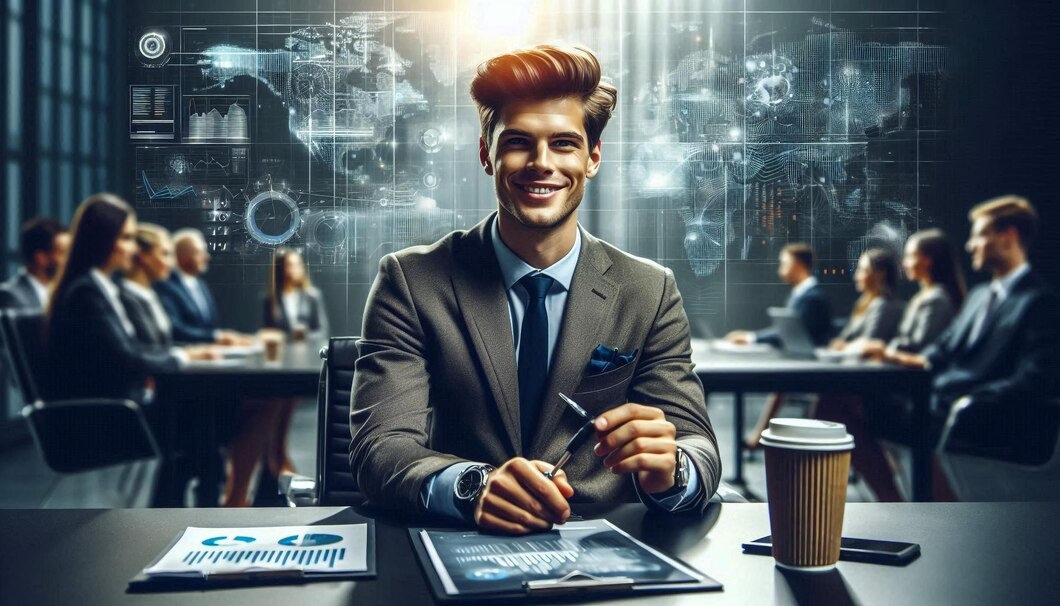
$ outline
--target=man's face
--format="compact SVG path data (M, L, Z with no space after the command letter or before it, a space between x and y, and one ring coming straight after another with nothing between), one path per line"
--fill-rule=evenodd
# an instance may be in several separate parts
M43 267L46 276L48 280L52 280L62 271L66 264L69 254L71 243L71 236L69 232L63 232L58 234L53 238L51 250L46 253L37 253L43 256L37 258L38 266Z
M480 141L480 160L493 178L500 208L526 227L549 229L563 222L577 209L584 194L586 181L597 173L601 158L599 143L590 150L584 124L584 112L581 102L575 98L512 102L502 107L492 142Z
M206 273L209 265L210 255L206 249L205 242L198 238L190 238L183 243L183 247L178 252L179 256L178 263L182 270L191 275L196 276Z
M800 275L799 269L799 265L792 255L786 252L782 252L779 257L779 261L777 273L778 277L784 282L790 285L795 285Z
M990 271L1003 261L1011 246L1016 245L1012 242L1014 229L1009 229L1002 232L993 228L990 217L982 216L974 220L971 229L970 236L966 244L966 250L971 256L972 265L975 270L983 270Z

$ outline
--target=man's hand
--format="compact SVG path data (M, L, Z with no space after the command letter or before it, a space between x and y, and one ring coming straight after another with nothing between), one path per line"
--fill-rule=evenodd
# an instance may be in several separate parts
M216 343L219 345L232 346L248 346L254 343L253 337L229 330L220 330L218 336Z
M862 346L861 354L863 358L879 361L884 359L887 345L884 341L877 339L869 339L864 342Z
M738 345L746 345L751 343L751 332L740 330L736 330L729 333L725 336L725 340Z
M659 493L673 487L677 458L676 427L665 419L664 413L658 408L627 402L596 417L595 425L599 442L593 450L596 455L604 458L603 464L614 473L636 473L640 488L650 494Z
M486 485L474 508L474 519L479 528L510 534L526 534L532 532L549 530L554 523L564 523L570 515L570 508L567 501L575 493L562 470L550 480L544 474L552 469L553 465L540 461L532 461L518 457L510 460L489 474Z
M189 359L196 361L214 361L223 359L222 352L217 348L210 345L191 345L183 348Z

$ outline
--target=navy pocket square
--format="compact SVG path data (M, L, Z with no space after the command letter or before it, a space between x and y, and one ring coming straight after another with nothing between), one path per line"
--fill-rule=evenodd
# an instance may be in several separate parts
M617 349L608 347L603 344L599 344L593 351L586 369L585 374L590 376L615 370L633 361L637 356L639 349L624 354Z

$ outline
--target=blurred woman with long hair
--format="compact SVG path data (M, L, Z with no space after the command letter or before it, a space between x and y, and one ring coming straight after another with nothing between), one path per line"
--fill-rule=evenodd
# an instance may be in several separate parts
M212 355L206 350L178 348L153 350L138 343L136 331L120 299L120 292L112 277L115 272L130 270L137 247L136 242L137 224L135 214L127 202L112 194L102 193L91 196L82 202L75 214L72 228L73 238L69 258L53 293L46 320L47 349L54 380L47 382L47 397L56 399L86 397L128 398L144 403L147 378L153 373L173 370L188 359L205 359Z

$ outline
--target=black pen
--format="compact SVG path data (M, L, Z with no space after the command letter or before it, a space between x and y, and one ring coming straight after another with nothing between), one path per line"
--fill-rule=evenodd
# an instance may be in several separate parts
M574 401L563 393L559 393L560 398L570 406L581 418L586 419L585 423L581 427L570 440L566 446L564 453L551 471L544 474L547 478L552 479L555 475L570 459L573 454L594 432L594 418L589 416L587 412Z

